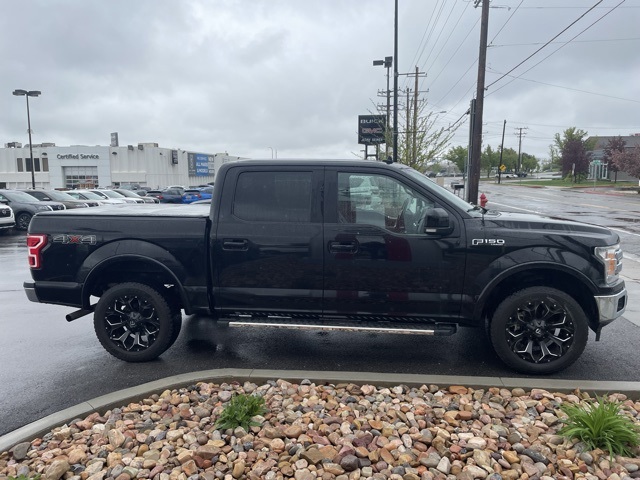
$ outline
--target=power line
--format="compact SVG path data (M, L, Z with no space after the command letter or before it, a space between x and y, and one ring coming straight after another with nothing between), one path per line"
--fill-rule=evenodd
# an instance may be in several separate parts
M455 8L456 4L455 3L451 4L453 5L435 40L433 43L433 45L430 50L428 55L425 60L423 64L424 66L428 62L446 26ZM453 33L454 29L452 29L450 34L449 37L451 36L451 33Z
M432 81L433 85L439 77L445 70L448 65L462 46L468 37L473 31L475 27L480 21L480 17L478 17L476 21L468 32L463 39L456 49L449 58L449 59ZM455 84L459 83L469 70L474 66L477 61L477 59L465 72L462 76ZM446 97L451 90L449 90L442 98Z
M604 0L598 0L598 2L588 10L552 38L541 47L528 56L523 60L503 75L496 80L491 83L486 87L487 89L499 81L507 75L512 72L544 48L550 44L554 40L576 23L603 1Z
M552 52L534 65L523 72L517 77L508 82L492 92L495 93L511 83L521 76L525 74L534 68L554 54L565 46L570 43L576 38L589 29L620 6L626 0L622 0L621 2L596 20L569 40ZM513 69L511 71L501 77L490 85L492 85L502 78L508 75ZM487 96L492 94L490 92Z
M525 0L521 0L517 7L515 8L513 12L494 36L492 40L489 43L489 47L497 37L515 14L520 7L524 1Z
M607 42L630 41L635 41L640 40L640 37L632 37L630 38L606 39L580 40L575 41L572 43L592 43ZM524 46L528 46L543 45L545 42L537 42L533 43L524 43L502 44L492 44L488 46L494 48L505 47ZM552 42L549 44L562 44L567 42L558 41L560 42Z
M636 103L640 103L640 100L637 100L614 96L580 89L558 85L531 79L524 78L520 75L521 76L506 75L509 77L513 78L513 80L521 80L539 84L578 92L598 96ZM512 82L508 82L508 83L492 92L490 93L494 93ZM500 74L500 72L493 72ZM486 95L489 96L490 94Z
M447 44L453 33L456 32L456 28L461 20L470 4L470 2L468 2L458 18L456 22L453 26L448 36L445 40L443 44L438 52L432 61L428 68L425 69L426 61L421 67L427 71L429 71L439 57L442 51Z

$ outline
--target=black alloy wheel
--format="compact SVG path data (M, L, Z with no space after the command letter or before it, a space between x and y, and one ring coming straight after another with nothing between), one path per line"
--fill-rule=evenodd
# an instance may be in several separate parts
M21 230L27 230L29 226L32 216L30 213L26 212L20 212L15 218L15 228Z
M155 359L171 346L177 337L179 330L176 313L172 311L164 297L157 291L149 286L137 283L123 283L115 286L106 291L99 300L94 313L94 326L98 339L106 350L115 357L128 362L141 362Z
M573 297L559 290L545 287L530 287L512 294L499 305L490 324L491 341L498 356L509 366L519 371L530 374L549 374L563 369L574 363L584 350L588 337L588 326L586 316L583 310Z

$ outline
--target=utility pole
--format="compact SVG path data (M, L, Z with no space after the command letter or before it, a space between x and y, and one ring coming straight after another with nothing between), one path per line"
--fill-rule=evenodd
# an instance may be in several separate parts
M405 154L406 160L409 164L411 158L410 143L410 126L411 110L411 106L410 99L411 89L407 88L406 95L407 93L407 103L406 108L407 110L406 119L405 148Z
M498 169L498 182L500 185L501 181L501 175L502 171L501 169L503 164L502 162L503 158L504 142L505 131L506 125L506 118L503 123L503 128L501 145L500 156L499 164Z
M515 129L518 130L519 142L518 158L518 162L516 170L516 174L520 172L522 167L521 155L522 135L523 135L522 131L528 129L528 127L520 127Z
M394 88L394 119L393 142L393 162L397 162L398 122L398 0L395 0L394 15Z
M473 136L469 177L467 198L469 202L476 204L478 197L478 191L480 175L480 163L482 140L483 107L485 84L486 57L488 29L489 0L482 0L481 25L480 45L479 50L477 87L475 111L475 119L473 123ZM475 7L477 7L481 0L475 0Z
M417 127L418 113L418 87L419 69L417 65L415 68L415 90L414 99L413 120L412 145L412 149L413 161L417 160L417 133L418 125Z

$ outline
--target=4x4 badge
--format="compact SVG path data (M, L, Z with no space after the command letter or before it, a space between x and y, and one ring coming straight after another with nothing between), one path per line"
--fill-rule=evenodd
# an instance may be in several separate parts
M53 243L72 244L76 244L95 245L97 242L95 235L83 235L61 234L57 234L59 235L54 235L52 239Z

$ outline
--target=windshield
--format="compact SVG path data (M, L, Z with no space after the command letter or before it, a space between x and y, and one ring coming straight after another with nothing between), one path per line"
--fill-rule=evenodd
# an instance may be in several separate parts
M473 216L482 216L483 209L481 207L470 204L446 188L437 184L421 173L407 166L401 166L402 170L410 176L416 181L423 185L430 190L434 190L439 187L438 194L439 196L444 197L447 202L459 208Z
M138 197L138 195L132 192L125 190L120 189L120 190L114 192L126 197Z
M2 192L0 193L11 201L15 202L34 203L39 203L39 200L28 194L24 192L16 191L9 192Z
M116 199L120 199L124 197L124 195L122 195L116 192L109 190L101 190L100 193L105 195L108 197Z
M105 200L104 199L104 198L99 196L92 192L87 191L83 191L81 192L69 192L69 194L80 199Z
M47 191L46 194L51 198L55 200L62 201L74 201L77 199L64 192L61 192L53 190L54 191Z

